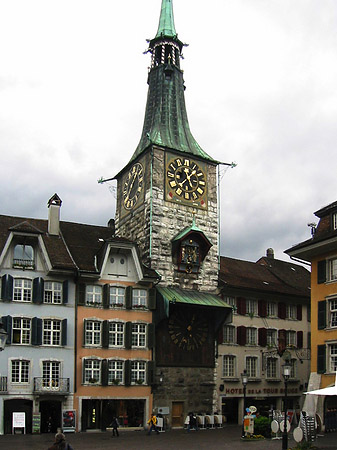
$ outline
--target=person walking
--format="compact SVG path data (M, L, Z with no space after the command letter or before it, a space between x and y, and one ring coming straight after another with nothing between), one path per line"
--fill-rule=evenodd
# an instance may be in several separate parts
M112 428L112 436L113 438L116 434L116 437L119 437L118 426L119 428L119 422L117 418L117 417L114 416L111 424Z
M57 433L55 436L55 440L53 445L47 449L50 450L74 450L72 446L68 443L67 443L65 439L65 435L62 433Z
M148 433L146 434L150 435L152 430L153 430L157 433L155 434L159 434L159 432L156 425L157 423L157 419L155 415L153 414L151 414L151 418L149 419L147 423L150 425L149 428Z

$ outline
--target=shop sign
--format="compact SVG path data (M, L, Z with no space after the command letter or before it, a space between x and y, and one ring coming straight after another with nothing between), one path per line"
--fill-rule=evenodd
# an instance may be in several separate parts
M248 394L246 395L259 395L263 396L268 395L283 395L284 393L284 388L253 388L251 389L247 389L246 393ZM229 396L242 395L243 395L243 389L241 388L226 388L225 390L225 394ZM298 387L293 387L295 388L288 388L287 392L289 393L287 394L298 394L299 392Z

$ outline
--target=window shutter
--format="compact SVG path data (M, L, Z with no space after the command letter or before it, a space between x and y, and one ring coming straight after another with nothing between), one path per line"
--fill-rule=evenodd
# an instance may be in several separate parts
M13 297L13 278L11 275L7 274L1 277L2 287L1 291L2 295L2 299L5 301L12 301Z
M41 278L35 278L33 281L33 292L32 299L33 303L37 304L41 304L43 302L44 284L44 280Z
M219 344L223 343L224 339L224 326L226 325L222 325L219 329L217 337L218 344Z
M280 329L278 332L278 352L280 356L282 356L286 348L286 330L284 329Z
M126 349L130 349L131 348L132 338L132 323L130 322L126 322L125 325L125 337L124 341L125 343L125 347Z
M62 320L62 343L61 341L62 346L66 346L67 344L67 320L66 318Z
M155 361L148 361L147 364L147 384L149 385L153 385L155 381Z
M267 344L267 332L266 328L259 328L258 331L258 345L265 347Z
M124 369L124 382L125 386L130 386L131 382L131 361L129 360L125 360Z
M237 310L238 314L245 315L246 313L246 299L242 297L238 297L237 300Z
M110 286L109 284L105 284L103 287L103 308L107 309L109 308L110 292Z
M149 323L147 327L147 346L150 350L151 349L154 347L155 337L155 326L153 323Z
M278 304L278 317L281 319L286 319L286 304L281 302L279 303Z
M80 283L78 286L78 305L82 305L81 306L85 305L86 287L87 286L83 283Z
M240 345L246 345L246 327L244 326L238 326L237 329L237 343Z
M298 331L297 334L297 348L303 348L303 331Z
M104 320L102 326L103 324L102 337L102 347L104 348L108 348L109 346L109 322L108 320Z
M266 301L262 300L259 300L258 303L258 315L261 317L267 317L267 305Z
M70 281L66 280L64 281L63 282L63 291L62 300L63 304L67 304L68 302L68 294L69 286L69 282Z
M148 308L151 310L155 310L156 308L156 289L154 288L150 288L148 291Z
M318 302L318 328L319 330L327 328L326 327L326 301L324 300Z
M86 383L85 382L85 368L86 358L83 358L82 361L82 384Z
M87 345L86 344L86 321L84 318L83 323L83 346Z
M301 321L302 319L302 306L303 305L299 304L297 306L297 320Z
M127 286L125 290L125 303L126 309L131 309L132 307L132 288L131 286Z
M11 344L12 338L12 317L8 315L9 316L2 316L2 320L3 326L8 335L6 343L9 344Z
M42 343L42 319L40 318L34 317L32 320L32 345L41 345Z
M318 345L317 348L317 373L318 373L322 374L326 372L326 346L324 345Z
M101 382L102 386L107 386L108 384L108 361L105 359L103 359L101 363Z
M326 261L324 260L322 260L317 262L317 283L320 284L325 283L326 279Z

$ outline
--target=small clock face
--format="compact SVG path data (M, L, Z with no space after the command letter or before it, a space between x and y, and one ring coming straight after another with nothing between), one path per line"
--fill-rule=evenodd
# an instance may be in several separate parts
M192 351L201 347L206 342L208 334L208 323L203 317L194 312L182 311L181 313L173 312L170 317L168 327L170 336L173 342L182 350Z
M144 178L144 172L142 164L136 162L131 168L128 173L123 183L123 205L126 210L130 210L134 208L139 198L142 191Z
M170 157L166 166L166 183L167 199L206 208L206 202L207 182L205 172L200 163L195 162L193 159L180 157Z

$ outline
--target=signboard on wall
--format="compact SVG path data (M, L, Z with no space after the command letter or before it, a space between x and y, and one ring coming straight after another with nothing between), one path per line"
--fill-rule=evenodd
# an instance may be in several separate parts
M76 411L74 410L63 410L62 417L62 428L64 432L75 432L76 430Z
M21 429L25 434L25 412L13 412L12 415L12 422L13 434L15 434L15 430L17 429Z
M38 434L40 433L41 423L41 413L33 413L32 418L32 433L34 434Z

